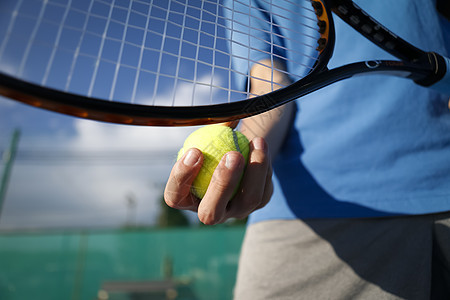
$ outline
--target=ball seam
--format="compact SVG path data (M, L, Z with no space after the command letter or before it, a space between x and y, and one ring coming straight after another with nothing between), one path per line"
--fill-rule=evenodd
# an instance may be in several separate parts
M239 145L239 140L237 135L235 131L232 131L233 140L237 151L241 153L241 151Z

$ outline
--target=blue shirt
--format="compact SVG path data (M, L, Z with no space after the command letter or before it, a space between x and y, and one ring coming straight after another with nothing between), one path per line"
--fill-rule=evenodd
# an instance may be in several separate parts
M432 213L450 210L450 112L447 106L449 96L421 87L406 79L380 75L356 77L339 82L311 94L297 101L297 113L282 150L274 162L274 194L268 205L252 214L250 222L272 219L361 217ZM392 31L419 48L448 55L450 37L448 33L450 25L436 13L434 0L383 0L375 1L354 1ZM357 61L395 58L365 39L338 18L334 17L337 39L333 58L329 64L330 68ZM293 70L289 62L304 58L295 57L295 53L283 52L289 40L276 37L270 37L278 46L271 46L271 51L280 56L287 55L289 72L301 73L305 70ZM235 46L232 50L236 55L245 56L242 51L247 51L253 62L265 58L259 51L253 53ZM280 37L294 34L286 30L285 18L278 18ZM236 60L234 66L245 75L253 63L243 63ZM252 47L264 47L269 34L251 41ZM250 1L254 7L269 9L268 1ZM234 35L234 39L243 44L247 43L249 37ZM234 9L249 9L234 3ZM234 13L234 18L243 18L238 13ZM258 18L270 18L261 14ZM383 9L389 5L389 12ZM285 10L279 13L286 14Z

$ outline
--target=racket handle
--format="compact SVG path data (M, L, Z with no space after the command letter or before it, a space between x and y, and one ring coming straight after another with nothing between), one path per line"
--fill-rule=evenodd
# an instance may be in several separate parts
M423 79L414 81L418 84L427 87L431 88L443 94L450 95L450 59L433 52L428 52L428 58L429 62L433 69L433 73Z
M441 63L439 67L444 66L445 68L445 73L441 79L437 82L430 86L433 89L447 95L450 95L450 59L446 57L441 56L441 57L444 61L444 63Z

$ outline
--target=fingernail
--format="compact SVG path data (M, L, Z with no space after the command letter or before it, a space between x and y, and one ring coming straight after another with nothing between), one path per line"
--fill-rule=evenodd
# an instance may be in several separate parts
M256 150L264 150L265 146L264 140L262 138L258 137L253 140L253 145Z
M196 151L190 150L189 150L186 155L183 161L183 163L187 166L191 167L194 166L199 159L199 156L198 156Z
M237 155L233 155L228 153L227 155L226 153L225 163L225 167L228 169L234 169L238 168L241 161L240 157Z

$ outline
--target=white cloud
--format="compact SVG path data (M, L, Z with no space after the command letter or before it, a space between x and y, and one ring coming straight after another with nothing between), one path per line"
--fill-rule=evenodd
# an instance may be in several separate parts
M220 89L216 87L223 86L225 81L222 77L217 75L213 77L209 74L201 77L195 80L196 83L180 80L170 89L163 94L156 95L155 100L151 97L145 98L138 99L137 103L149 105L172 106L184 106L203 105L207 105L218 101L217 94ZM222 102L227 99L223 99Z
M98 122L82 120L77 119L74 124L76 131L76 135L70 142L70 147L74 149L131 149L135 150L142 149L146 149L153 150L158 152L163 151L173 151L182 146L182 144L187 135L195 129L194 127L148 127L121 125L110 124Z

